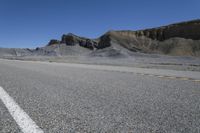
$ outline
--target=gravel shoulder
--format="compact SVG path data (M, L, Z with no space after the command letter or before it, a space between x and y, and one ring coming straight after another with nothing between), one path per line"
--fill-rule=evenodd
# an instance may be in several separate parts
M135 53L131 56L123 57L108 57L88 56L34 56L14 57L15 56L9 57L0 57L3 59L15 60L30 61L39 61L48 62L67 63L72 63L89 64L104 65L123 66L133 67L144 68L164 69L174 70L187 71L200 71L200 58L195 57L191 57L171 56L152 54L149 54Z

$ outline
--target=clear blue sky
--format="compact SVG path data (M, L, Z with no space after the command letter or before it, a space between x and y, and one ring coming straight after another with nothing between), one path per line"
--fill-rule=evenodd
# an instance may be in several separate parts
M88 37L95 38L101 35L108 30L121 30L125 29L134 30L155 27L176 22L200 18L200 0L0 0L0 47L28 47L33 48L39 46L43 46L48 43L49 40L54 38L59 40L63 33L71 32L78 35Z

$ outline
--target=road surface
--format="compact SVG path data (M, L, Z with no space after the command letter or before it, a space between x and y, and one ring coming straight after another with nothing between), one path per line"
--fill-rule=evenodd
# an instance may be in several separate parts
M138 133L142 132L159 133L200 133L200 72L190 72L166 70L161 70L137 68L96 65L38 62L13 61L7 60L0 60L0 133L19 132L26 132L34 128L39 129L32 132L58 133L79 132L107 132L111 133L122 132L129 132Z

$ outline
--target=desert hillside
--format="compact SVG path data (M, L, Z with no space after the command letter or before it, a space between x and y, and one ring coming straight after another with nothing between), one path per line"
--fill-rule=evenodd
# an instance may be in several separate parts
M126 56L130 55L135 52L145 53L152 54L162 54L178 56L193 56L200 57L200 20L194 20L185 22L173 24L156 28L135 31L127 30L129 31L124 30L118 31L110 31L106 33L100 37L96 39L92 39L78 36L71 33L62 35L61 40L52 39L46 46L33 49L12 49L0 48L0 56L56 56L79 55L104 56Z
M156 28L142 30L136 31L111 31L102 36L100 40L100 45L120 45L132 51L136 52L136 51L140 52L151 53L156 53L172 55L189 56L200 56L200 20L195 20L191 21L173 24Z

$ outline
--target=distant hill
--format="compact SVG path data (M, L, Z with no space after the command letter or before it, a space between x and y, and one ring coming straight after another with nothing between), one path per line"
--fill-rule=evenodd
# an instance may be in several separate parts
M0 48L0 56L38 56L36 55L45 56L56 56L79 55L104 56L127 56L134 52L151 53L182 56L195 56L200 57L200 20L193 20L191 21L183 22L160 27L135 31L130 31L125 30L119 31L110 31L106 33L100 37L96 39L91 39L77 36L71 33L62 36L60 40L53 39L49 41L49 42L46 46L34 49L10 49Z

